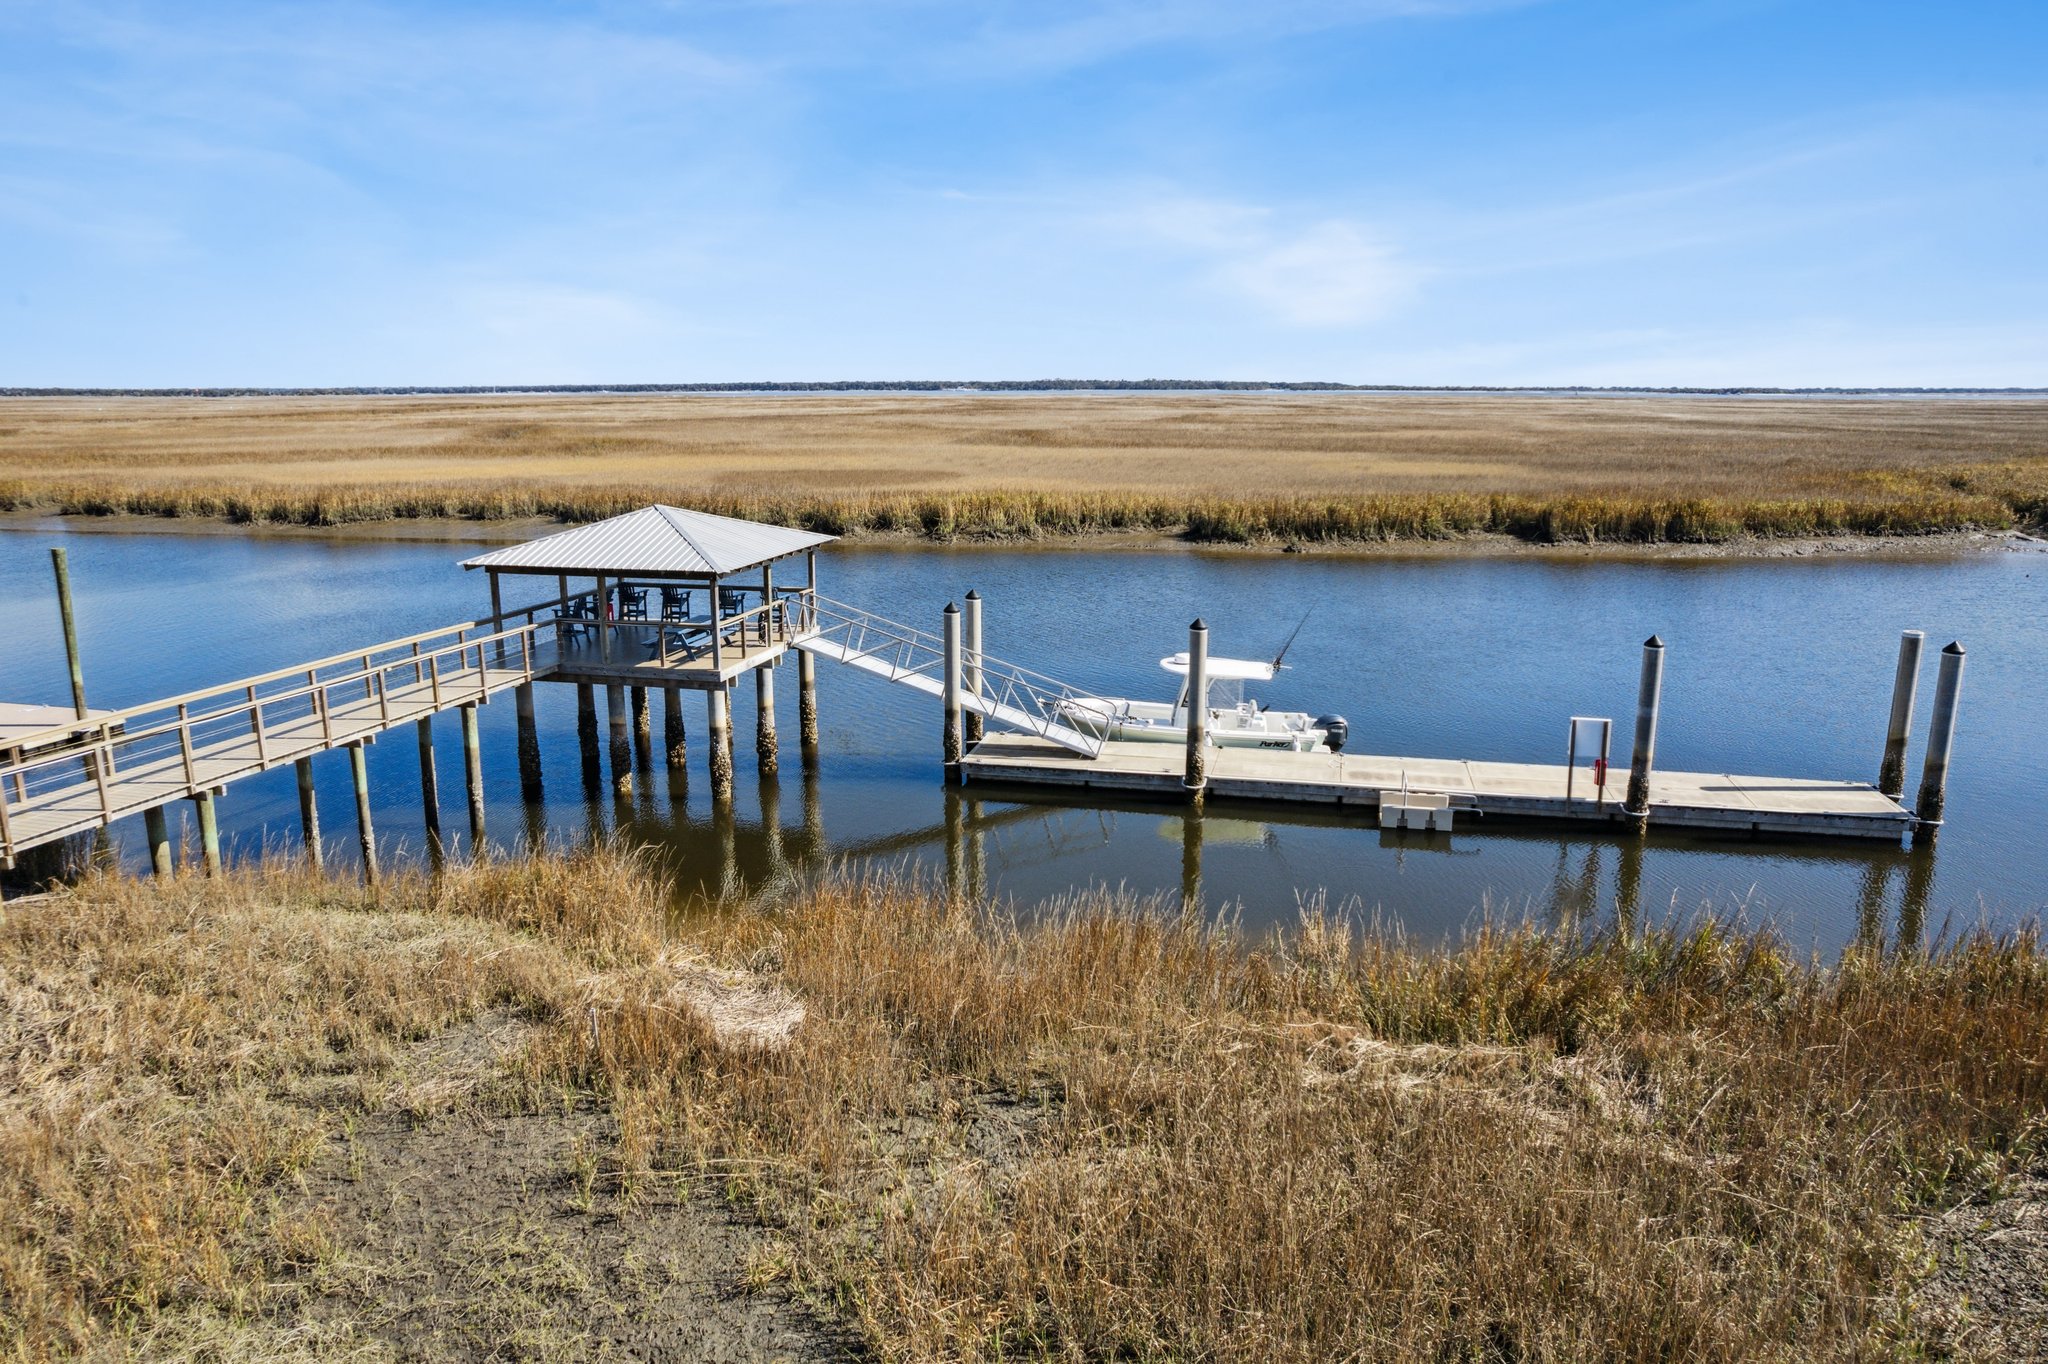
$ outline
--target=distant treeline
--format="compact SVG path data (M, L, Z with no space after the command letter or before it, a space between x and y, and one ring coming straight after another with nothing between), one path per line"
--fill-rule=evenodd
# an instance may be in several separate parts
M0 387L0 397L162 397L463 396L509 394L621 394L907 392L1055 392L1124 391L1524 393L1551 394L1635 394L1713 396L1756 396L2025 395L2048 394L2044 388L1862 387L1783 388L1754 386L1708 387L1350 384L1319 381L1257 381L1170 379L1121 380L1039 379L1025 380L776 381L712 383L577 384L409 386L119 388L65 387Z

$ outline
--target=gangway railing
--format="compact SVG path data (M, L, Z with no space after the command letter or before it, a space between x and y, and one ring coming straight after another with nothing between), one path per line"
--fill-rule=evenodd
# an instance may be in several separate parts
M944 645L941 637L829 598L814 595L807 623L811 629L796 640L795 647L932 695L943 695ZM1101 755L1105 737L1072 723L1073 702L1095 699L1089 694L1059 680L984 653L967 650L962 655L971 676L978 673L978 683L963 690L963 707L1007 728L1036 735L1091 758Z

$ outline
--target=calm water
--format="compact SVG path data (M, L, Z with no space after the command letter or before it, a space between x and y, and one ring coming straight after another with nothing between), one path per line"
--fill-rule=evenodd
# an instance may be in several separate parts
M1654 630L1669 643L1660 763L1673 768L1868 779L1875 775L1899 630L1926 629L1930 646L1919 717L1924 728L1935 648L1956 637L1970 649L1946 828L1933 857L1851 844L1725 841L1660 834L1639 847L1627 839L1502 824L1444 837L1391 836L1333 818L1219 804L1192 830L1172 807L961 799L939 783L935 702L846 668L820 663L823 771L807 781L796 758L794 672L781 676L784 778L753 779L751 686L737 692L738 788L730 812L714 811L705 774L702 700L687 696L693 766L683 790L657 765L627 809L582 783L571 687L537 687L547 792L543 809L519 801L511 705L482 711L491 838L511 846L617 828L664 850L689 895L763 885L785 870L851 858L953 871L1026 906L1077 887L1118 884L1175 899L1196 870L1205 904L1237 904L1250 924L1286 919L1315 891L1427 938L1459 931L1483 914L1607 916L1620 896L1650 913L1708 907L1774 921L1796 940L1832 948L1866 922L2019 923L2048 902L2048 556L2005 552L1949 561L1590 562L1355 560L1208 555L840 550L823 556L822 590L896 618L933 627L945 602L974 586L987 598L988 651L1104 693L1147 696L1171 691L1155 660L1184 646L1187 621L1204 615L1217 653L1268 657L1308 607L1315 610L1279 679L1262 693L1274 707L1348 715L1355 752L1560 762L1568 714L1612 715L1623 764L1641 639ZM0 535L0 699L64 703L68 698L46 549L69 546L91 703L118 707L482 614L485 584L455 567L461 546L16 531ZM242 857L298 836L294 783L288 767L233 787L222 803L223 833ZM386 843L423 846L416 753L408 732L370 749L378 831ZM352 801L344 759L317 764L331 856L352 856ZM444 827L464 831L457 725L441 722ZM117 827L126 859L140 861L139 820Z

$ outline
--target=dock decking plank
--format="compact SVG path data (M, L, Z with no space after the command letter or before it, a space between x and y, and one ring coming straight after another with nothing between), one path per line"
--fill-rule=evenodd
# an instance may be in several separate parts
M1589 770L1580 769L1567 803L1565 766L1376 755L1215 748L1208 757L1209 792L1220 797L1376 807L1383 789L1450 794L1454 806L1488 813L1606 825L1621 824L1625 774L1611 771L1604 793L1596 793ZM1649 822L1656 826L1897 839L1912 826L1912 814L1865 783L1660 770L1651 777ZM967 753L962 769L966 781L1073 786L1158 794L1179 791L1185 754L1180 745L1112 742L1093 761L1032 737L1009 735L987 740Z

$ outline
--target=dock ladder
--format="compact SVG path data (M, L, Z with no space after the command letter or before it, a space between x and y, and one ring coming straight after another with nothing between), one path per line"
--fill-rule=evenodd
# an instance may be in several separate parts
M933 696L943 696L944 645L939 636L818 595L813 605L813 632L796 639L793 646L813 655L839 662ZM985 654L969 654L965 657L968 668L979 670L979 686L965 689L962 707L1006 728L1035 735L1092 759L1101 755L1104 739L1069 724L1063 712L1063 704L1089 695L1062 682Z

